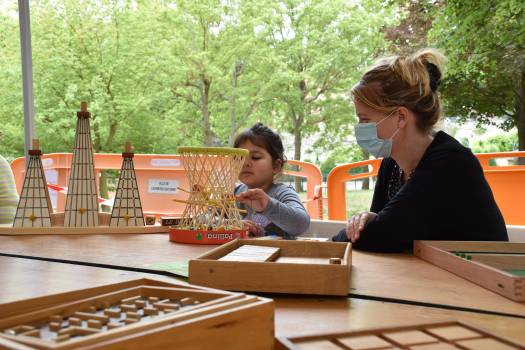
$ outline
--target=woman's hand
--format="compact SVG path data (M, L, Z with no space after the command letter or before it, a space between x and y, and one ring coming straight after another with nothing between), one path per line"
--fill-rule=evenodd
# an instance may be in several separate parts
M255 188L257 189L248 189L247 191L243 192L236 196L236 200L248 206L257 212L261 212L265 211L268 205L270 199L268 195L261 189Z
M250 236L263 236L264 234L263 229L256 223L250 220L242 220L244 227L244 228L248 230L249 237Z
M364 213L357 214L353 216L348 220L346 228L346 233L349 240L353 243L359 239L360 234L367 222L377 217L377 214L372 212L362 212Z

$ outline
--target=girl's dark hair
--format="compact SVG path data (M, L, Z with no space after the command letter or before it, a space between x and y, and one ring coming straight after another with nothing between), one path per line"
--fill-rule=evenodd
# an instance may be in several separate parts
M280 136L271 129L259 122L250 128L240 133L236 138L234 142L234 147L237 148L244 142L249 141L254 144L265 149L271 155L274 165L277 160L281 160L283 168L286 161L283 144Z

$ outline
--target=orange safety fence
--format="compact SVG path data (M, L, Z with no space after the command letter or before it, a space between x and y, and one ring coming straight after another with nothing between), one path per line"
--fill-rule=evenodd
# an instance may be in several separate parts
M491 188L497 203L503 215L507 225L525 225L525 165L520 165L515 161L516 164L506 165L508 158L520 158L525 160L525 152L508 152L477 154L476 155L483 169L485 177ZM334 168L329 174L327 180L328 214L328 220L346 220L346 196L345 186L346 182L377 176L382 159L374 159L359 162L341 165ZM365 170L355 174L350 173L360 168Z
M179 155L135 154L134 161L137 181L143 209L146 214L154 214L158 216L171 215L180 216L184 210L185 204L172 201L172 199L180 199L184 200L188 198L188 194L178 188L188 189L188 182ZM67 187L72 161L72 153L42 154L42 161L48 183ZM316 186L322 185L322 176L318 167L311 163L292 160L288 160L289 164L294 166L299 170L285 170L283 174L307 178L307 199L314 198ZM95 153L94 162L98 189L101 170L120 170L122 162L121 154L111 154ZM11 165L18 191L20 194L25 173L25 157L14 159ZM49 191L57 211L64 211L66 195L60 192ZM307 201L306 206L311 218L320 218L319 208L314 201Z

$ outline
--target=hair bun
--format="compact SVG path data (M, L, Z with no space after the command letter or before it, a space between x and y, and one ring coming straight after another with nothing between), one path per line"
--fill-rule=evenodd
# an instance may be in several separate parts
M430 87L433 92L436 92L441 82L441 73L438 67L434 64L430 62L425 62L426 67L428 71Z

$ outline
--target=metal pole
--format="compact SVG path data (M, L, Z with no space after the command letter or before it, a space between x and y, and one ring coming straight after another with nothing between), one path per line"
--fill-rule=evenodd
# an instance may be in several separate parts
M35 138L34 115L33 77L32 74L32 54L31 41L30 18L29 0L18 0L20 37L22 70L23 88L24 120L25 140L24 148L25 150L26 162L28 159L28 152L31 147L32 140Z

